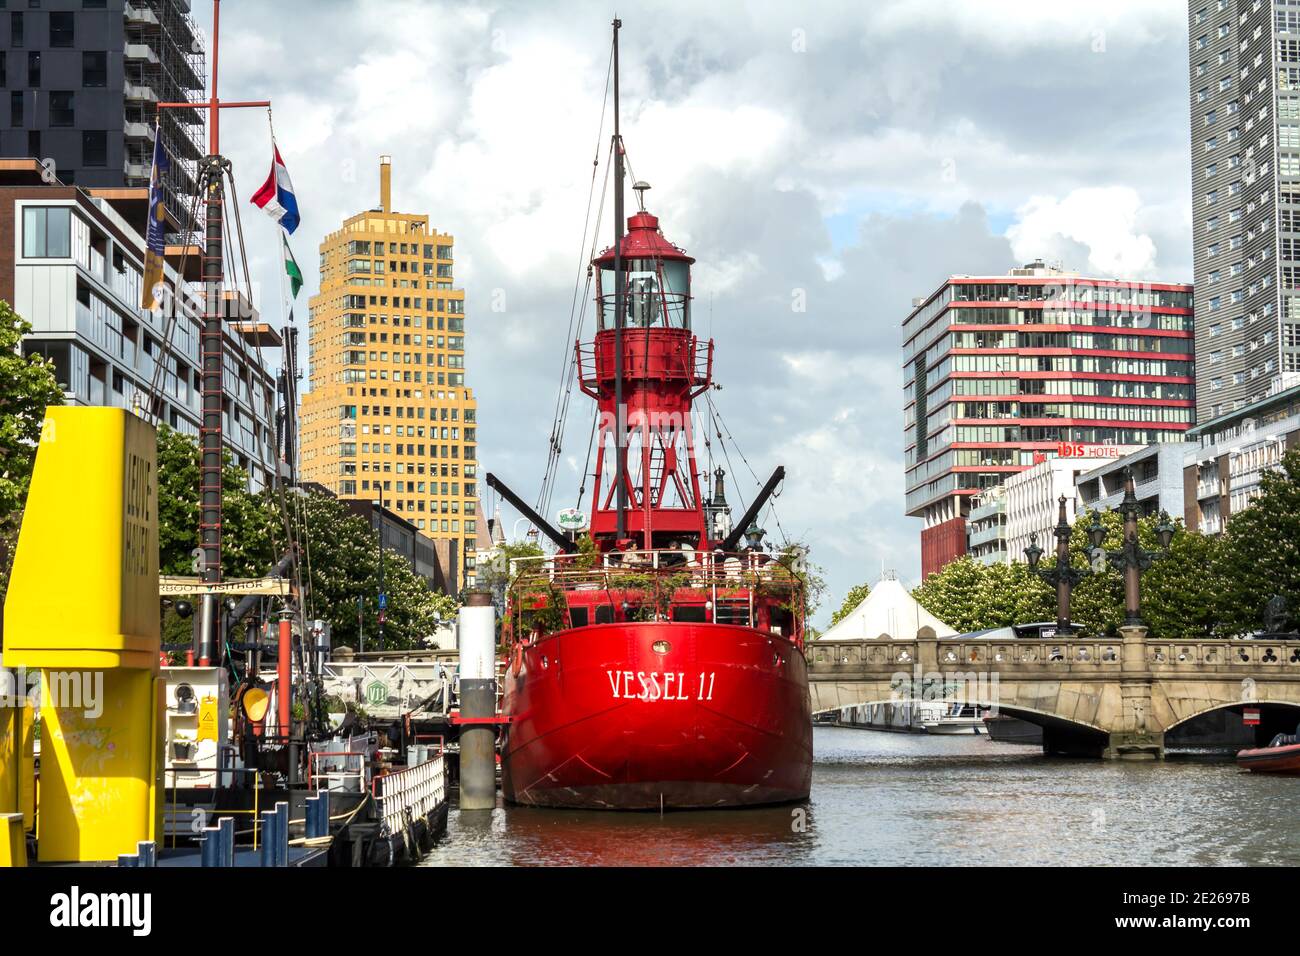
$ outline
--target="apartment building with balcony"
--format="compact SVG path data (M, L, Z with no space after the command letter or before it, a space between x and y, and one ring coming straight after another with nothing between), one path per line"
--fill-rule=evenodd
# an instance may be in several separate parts
M1142 516L1156 515L1162 511L1175 518L1183 511L1183 471L1190 444L1180 439L1144 447L1080 474L1075 479L1077 512L1116 510L1124 497L1126 470L1131 469L1134 477L1135 493Z
M156 110L157 102L195 102L204 96L205 66L203 35L191 18L189 0L16 0L0 6L0 156L41 159L51 181L97 188L148 186L155 133L161 137L172 164L165 180L167 209L184 228L196 190L197 166L205 151L205 117L199 108Z
M1216 535L1223 530L1231 516L1245 508L1258 493L1263 472L1279 467L1283 454L1300 447L1300 384L1198 425L1188 432L1189 449L1184 468L1184 516L1187 529Z
M44 171L36 160L0 160L0 296L34 327L23 343L24 354L37 352L51 359L68 403L145 410L158 398L161 423L197 438L201 412L200 335L201 294L197 290L199 255L197 248L169 247L164 280L173 299L179 280L183 304L169 333L166 314L141 309L146 197L114 189L97 190L44 181ZM234 320L226 326L224 439L236 463L250 474L255 487L271 482L275 474L273 359L278 361L279 338L247 304L227 302ZM184 257L186 276L175 272Z

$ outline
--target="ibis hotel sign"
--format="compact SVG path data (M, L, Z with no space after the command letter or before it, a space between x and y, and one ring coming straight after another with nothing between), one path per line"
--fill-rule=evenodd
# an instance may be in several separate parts
M1144 447L1139 445L1112 445L1062 442L1057 444L1057 457L1068 459L1117 459L1125 456Z

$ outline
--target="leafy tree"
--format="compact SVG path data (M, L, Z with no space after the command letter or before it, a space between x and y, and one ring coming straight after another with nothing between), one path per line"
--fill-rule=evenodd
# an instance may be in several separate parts
M966 556L950 563L912 592L915 599L960 633L1029 622L1056 620L1056 589L1031 572L1025 563L983 565ZM1215 570L1215 555L1220 545L1213 539L1180 529L1174 535L1168 556L1153 563L1142 579L1143 618L1154 637L1202 636L1214 633L1221 615L1221 578ZM1069 546L1072 566L1087 572L1071 594L1071 621L1087 634L1115 635L1125 619L1123 577L1106 563L1103 573L1092 574L1091 544L1088 537L1089 515L1073 524ZM1104 547L1118 550L1122 541L1122 519L1118 512L1106 511L1099 518L1107 533ZM1154 516L1139 519L1139 543L1146 551L1158 551L1154 529L1160 520ZM1049 569L1056 565L1055 554L1044 558L1042 566Z
M1178 521L1179 529L1172 538L1168 555L1155 563L1142 579L1142 616L1154 637L1164 638L1212 636L1218 631L1225 607L1223 582L1216 570L1220 539L1186 531ZM1157 519L1151 518L1139 522L1139 537L1145 547L1156 548L1154 529ZM1143 536L1150 537L1149 546Z
M343 502L324 494L308 493L287 499L287 509L296 540L311 551L310 574L305 559L300 568L310 591L308 612L332 623L334 643L357 646L362 626L370 648L378 638L378 540L370 523L352 513ZM223 468L223 571L230 577L263 575L278 559L288 543L276 491L249 492L245 473L227 459ZM160 567L163 573L196 574L193 551L198 547L199 493L199 462L197 442L187 436L163 427L158 438L160 544ZM402 557L389 552L384 561L384 589L387 596L385 644L388 649L412 649L437 628L438 619L455 615L456 603L451 597L433 591ZM192 625L170 613L164 618L165 642L186 641Z
M295 519L298 541L312 545L310 610L314 617L332 621L334 643L360 647L359 611L368 649L375 649L378 635L378 540L369 522L351 512L343 502L324 494L310 492L301 496L301 524ZM387 596L385 643L387 649L409 649L422 646L422 640L436 630L439 619L445 620L455 615L457 606L453 598L432 590L402 557L388 552L384 561L384 591ZM299 508L295 505L291 510L297 515Z
M982 593L988 578L986 566L966 555L946 564L939 572L930 576L912 592L914 598L926 609L960 633L986 628L987 602Z
M1263 472L1260 482L1260 493L1251 506L1231 515L1214 557L1214 571L1222 589L1221 626L1225 634L1247 633L1261 629L1264 606L1273 595L1280 594L1288 600L1294 614L1300 607L1300 451L1292 450L1283 457L1280 470Z
M32 331L32 326L16 314L7 302L0 301L0 598L6 589L13 551L34 465L36 449L47 407L63 404L64 396L55 376L53 363L36 354L24 357L21 353L21 338Z
M1026 564L1017 562L1010 564L995 564L986 566L981 610L986 627L1003 627L1017 624L1055 619L1055 590L1031 571Z
M198 444L193 438L164 426L159 428L157 440L159 495L160 572L166 574L198 574L194 552L198 547L200 456ZM271 492L249 492L247 474L235 464L227 449L223 454L222 565L224 574L231 577L260 576L277 562L286 545L286 536L277 504Z
M869 584L863 583L849 589L840 607L831 615L831 626L836 625L860 605L870 594Z

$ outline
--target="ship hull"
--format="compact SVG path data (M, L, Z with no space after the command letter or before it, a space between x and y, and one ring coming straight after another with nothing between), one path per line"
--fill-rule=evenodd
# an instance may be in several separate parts
M625 810L741 807L803 800L810 794L812 729L806 666L802 653L785 638L752 628L708 623L640 622L597 625L559 632L521 649L507 667L503 708L508 720L502 748L502 789L507 801L534 806Z

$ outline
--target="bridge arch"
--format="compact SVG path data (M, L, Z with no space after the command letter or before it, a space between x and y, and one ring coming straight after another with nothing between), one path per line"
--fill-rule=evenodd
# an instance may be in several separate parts
M1189 726L1213 714L1225 712L1241 716L1246 707L1259 709L1260 721L1253 729L1254 741L1262 746L1279 733L1295 734L1300 728L1300 700L1294 701L1281 700L1249 701L1237 700L1211 703L1199 709L1181 716L1165 729L1166 740L1180 731L1188 730Z
M821 709L815 713L840 713L847 709L884 704L925 703L957 703L970 704L997 714L1013 717L1043 728L1043 748L1048 753L1087 754L1100 753L1107 744L1110 735L1101 727L1089 721L1069 718L1043 709L1021 704L1008 704L1003 700L966 694L941 697L889 694L882 696L877 693L864 700ZM865 730L870 729L865 725L856 725Z

